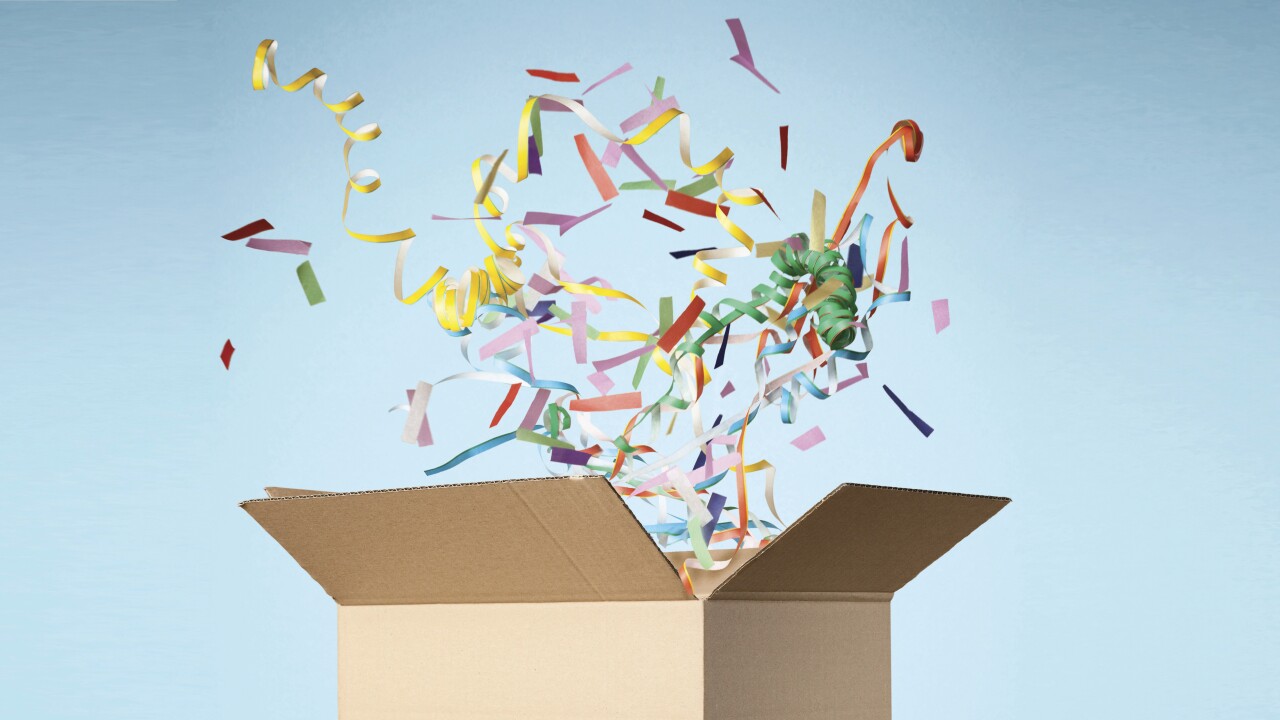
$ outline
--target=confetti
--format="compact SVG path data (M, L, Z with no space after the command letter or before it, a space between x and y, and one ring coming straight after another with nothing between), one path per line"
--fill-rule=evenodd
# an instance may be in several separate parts
M312 245L309 241L278 239L268 239L253 237L246 243L246 247L271 252L283 253L299 255L308 255Z
M223 364L225 369L229 370L230 363L233 355L236 349L228 338L225 343L219 356Z
M617 196L618 192L612 182L595 153L591 148L583 134L578 134L574 138L578 151L583 162L602 199L607 201Z
M665 205L694 214L712 218L717 218L716 212L717 206L727 214L728 208L675 191L667 191Z
M686 257L694 256L698 253L717 249L713 247L709 247L705 248L674 251L669 251L669 253L673 259L682 259Z
M274 229L271 223L264 219L259 219L221 236L228 241L238 241L252 236L258 233L268 231Z
M630 63L624 63L624 64L591 85L582 92L584 96L597 87L633 69Z
M781 168L784 172L787 168L789 135L789 125L783 125L779 127L780 141L780 156Z
M735 18L726 20L739 53L729 59L745 68L776 93L781 92L756 68L741 21Z
M950 325L949 299L944 299L933 300L931 304L935 330L935 334L940 333Z
M933 428L924 421L907 407L887 385L882 385L884 390L899 409L925 437L929 437L933 432Z
M531 76L556 82L563 82L570 83L579 82L579 78L575 73L569 72L561 72L539 69L527 69L526 72Z
M806 451L818 444L826 440L826 438L820 426L815 426L790 441L792 445L801 451Z
M312 268L310 261L306 261L298 266L297 271L298 278L310 305L314 306L325 301L325 297L318 283L318 281Z
M684 228L676 223L649 210L645 209L642 214L642 218L664 226L679 232L683 232ZM679 258L687 255L677 255L681 252L691 254L697 251L677 251L671 253L673 257Z

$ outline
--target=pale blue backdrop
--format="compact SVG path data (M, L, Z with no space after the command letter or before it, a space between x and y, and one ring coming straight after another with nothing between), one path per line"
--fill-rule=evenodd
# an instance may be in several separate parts
M393 249L348 240L338 224L341 134L307 93L250 92L251 52L264 36L281 40L280 63L291 75L315 64L330 72L333 96L360 89L369 101L351 120L380 120L387 133L357 160L382 171L388 187L355 210L362 228L413 224L423 235L411 264L418 275L436 258L455 266L480 254L468 228L426 219L469 211L468 162L512 143L521 99L557 87L525 76L526 66L575 71L592 80L628 60L638 69L589 95L588 105L615 122L643 103L644 85L660 74L695 119L695 154L734 147L736 177L766 187L786 223L759 223L762 234L804 229L811 189L846 198L869 149L903 116L919 120L928 138L921 162L886 164L911 215L914 301L882 312L870 382L831 403L805 405L796 427L770 420L755 447L779 464L782 513L792 518L842 480L1010 495L1016 503L901 592L894 605L894 701L897 718L1264 718L1280 716L1276 333L1277 244L1269 221L1277 194L1278 10L1274 3L736 3L731 9L681 3L203 3L183 2L0 2L4 185L0 309L3 427L0 437L0 716L12 718L334 718L334 605L235 504L270 483L347 490L412 485L459 444L477 441L500 390L440 390L439 449L398 443L401 417L385 412L417 379L437 380L463 363L423 309L400 307L389 294ZM683 236L637 221L645 202L632 195L564 240L575 268L639 287L648 299L685 290L690 272L665 252L720 242L712 227L693 223ZM548 120L547 176L572 187L531 184L526 207L576 213L595 206L568 138L578 126L563 116ZM313 261L329 302L305 304L289 258L248 251L217 236L262 215L285 237L314 240ZM528 448L508 447L438 478L444 482L541 473ZM777 97L735 64L725 17L741 15L760 67L783 92ZM924 440L878 390L890 383L938 432ZM785 442L816 422L831 439L804 455ZM927 301L949 296L955 324L935 337ZM791 169L777 170L777 125L791 124ZM649 153L668 172L675 165L672 140ZM225 338L240 348L228 373L216 358ZM544 355L544 375L565 364L564 351Z

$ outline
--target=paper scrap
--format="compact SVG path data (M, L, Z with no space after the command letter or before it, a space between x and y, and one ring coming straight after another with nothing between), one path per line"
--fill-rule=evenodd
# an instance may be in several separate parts
M688 306L660 338L657 344L659 348L669 353L673 350L697 319L699 314L705 306L705 301L699 296L695 296Z
M701 527L704 542L711 543L711 538L715 531L717 523L726 503L726 496L718 493L712 493L707 505L707 509L711 514L711 520Z
M258 233L274 229L271 223L264 218L256 220L221 236L228 241L238 241L252 236Z
M882 385L884 390L899 409L925 437L929 437L933 432L933 428L924 421L907 407L887 385Z
M320 287L317 279L311 265L310 261L305 261L297 267L297 276L310 305L314 306L325 301L325 297Z
M782 125L779 129L780 139L781 168L784 172L787 169L789 137L789 125Z
M642 408L641 392L631 392L614 395L608 395L592 398L578 398L570 401L568 410L583 412L598 412Z
M699 198L693 197L674 191L667 191L665 205L694 214L712 218L716 218L716 204ZM720 206L726 215L729 210L727 206Z
M541 69L527 69L526 72L531 76L556 82L579 82L579 78L575 73L569 72L560 72Z
M254 237L248 240L246 247L263 251L301 255L308 255L312 246L309 241L281 239L269 239Z
M584 96L597 87L633 69L629 62L619 67L588 87L583 92Z
M731 381L726 381L726 382L719 395L723 398L726 397L730 394L735 391L735 387Z
M574 138L578 151L583 162L602 199L607 201L617 196L618 192L594 151L590 146L584 134L578 134Z
M432 444L432 437L426 416L426 412L433 385L419 380L415 389L408 392L410 404L409 413L404 426L401 440L406 443L424 447Z
M697 253L709 250L714 250L717 248L711 247L704 247L706 248L691 249L675 251L670 251L669 254L675 259L680 259L698 254Z
M603 395L607 395L615 385L611 378L605 373L601 371L597 371L587 377L588 381Z
M584 466L588 464L592 458L592 455L579 451L558 447L551 448L550 461L579 466Z
M683 232L684 228L676 223L649 210L645 209L642 214L642 218L669 228L679 232ZM675 253L672 253L674 258Z
M519 383L513 383L510 387L496 411L489 426L491 428L496 427L515 400L522 385Z
M791 441L791 444L803 452L826 440L825 436L820 426L814 426Z
M932 308L935 330L935 334L939 333L950 325L949 299L944 299L933 300L931 304Z
M668 110L680 108L676 96L670 97L652 102L650 105L622 121L619 126L623 132L629 132L648 124Z
M236 348L232 344L229 339L225 342L219 357L220 357L225 369L229 370L229 365Z
M738 50L738 54L729 58L734 62L739 64L750 72L776 93L781 93L757 68L754 62L748 42L740 19L735 18L726 20Z

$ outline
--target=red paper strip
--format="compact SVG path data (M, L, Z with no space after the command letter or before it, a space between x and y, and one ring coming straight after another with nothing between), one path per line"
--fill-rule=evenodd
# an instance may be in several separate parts
M696 297L661 337L657 344L660 348L669 353L679 342L684 335L697 319L700 313L705 306L705 301L700 297Z
M781 158L781 169L785 171L787 167L789 144L789 125L784 125L779 127L780 136Z
M711 202L672 190L668 190L665 205L694 214L712 218L716 217L716 204ZM729 207L721 206L725 213L729 213Z
M683 232L684 228L676 223L664 217L645 209L642 216L645 219L667 227L678 232Z
M237 241L251 236L258 233L274 229L273 225L265 219L259 219L243 226L226 234L222 235L223 238L230 241Z
M558 82L567 82L574 83L579 82L578 76L574 73L559 72L541 69L527 69L526 72L531 76Z
M618 192L594 151L590 146L584 134L577 134L574 139L581 158L588 172L603 200L607 201L617 196Z
M571 400L568 407L570 411L593 412L634 409L642 408L641 392L631 392L592 398L582 398Z
M223 348L220 354L220 358L226 369L229 370L229 366L232 356L235 352L235 348L229 339L225 343Z
M513 383L510 387L503 401L497 409L489 427L495 427L501 420L513 403L521 387L521 383Z

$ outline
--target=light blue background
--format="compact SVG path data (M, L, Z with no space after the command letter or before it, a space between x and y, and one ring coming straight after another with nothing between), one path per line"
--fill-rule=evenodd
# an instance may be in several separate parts
M749 213L761 237L804 229L813 187L843 203L868 152L900 117L919 120L928 139L920 163L886 162L911 215L914 301L881 312L869 381L835 402L804 404L798 426L763 423L755 447L779 464L783 514L792 517L844 480L1009 495L1016 503L903 590L894 602L894 715L899 718L1260 718L1280 716L1280 596L1276 424L1277 245L1269 218L1277 196L1278 12L1275 3L777 3L691 8L685 3L435 4L0 2L4 182L0 314L4 421L0 441L0 716L15 718L323 718L335 716L334 605L235 504L270 483L341 490L415 485L451 448L477 441L501 389L441 389L434 413L440 447L421 450L398 442L402 417L385 413L408 386L461 368L455 348L422 308L400 307L389 294L393 249L345 239L338 222L341 134L308 93L250 92L250 58L259 39L276 37L286 75L317 65L330 72L333 98L358 88L369 100L351 121L379 120L387 133L355 160L382 171L387 188L356 205L358 228L417 227L413 272L481 257L468 227L426 219L469 211L469 160L509 145L523 96L560 88L524 76L526 66L573 70L592 80L628 60L638 69L588 95L588 106L615 122L639 107L655 74L694 116L695 155L729 145L740 153L730 177L766 188L786 223ZM630 196L565 238L572 268L640 288L646 299L684 291L692 275L665 252L721 242L713 227L692 222L683 237L637 220L649 197ZM522 208L578 213L596 206L568 139L579 125L549 116L548 180L521 187ZM243 250L217 235L263 215L286 237L308 239L328 303L307 307L288 258ZM506 447L439 478L445 482L540 473L528 448ZM741 15L760 67L784 93L777 97L735 64L725 16ZM875 387L884 381L939 430L924 440ZM803 455L785 441L817 422L830 440ZM935 337L927 301L949 296L954 326ZM792 125L791 169L777 171L777 125ZM668 172L676 166L670 138L645 155ZM240 348L228 373L216 358L226 337ZM565 362L544 352L544 376Z

